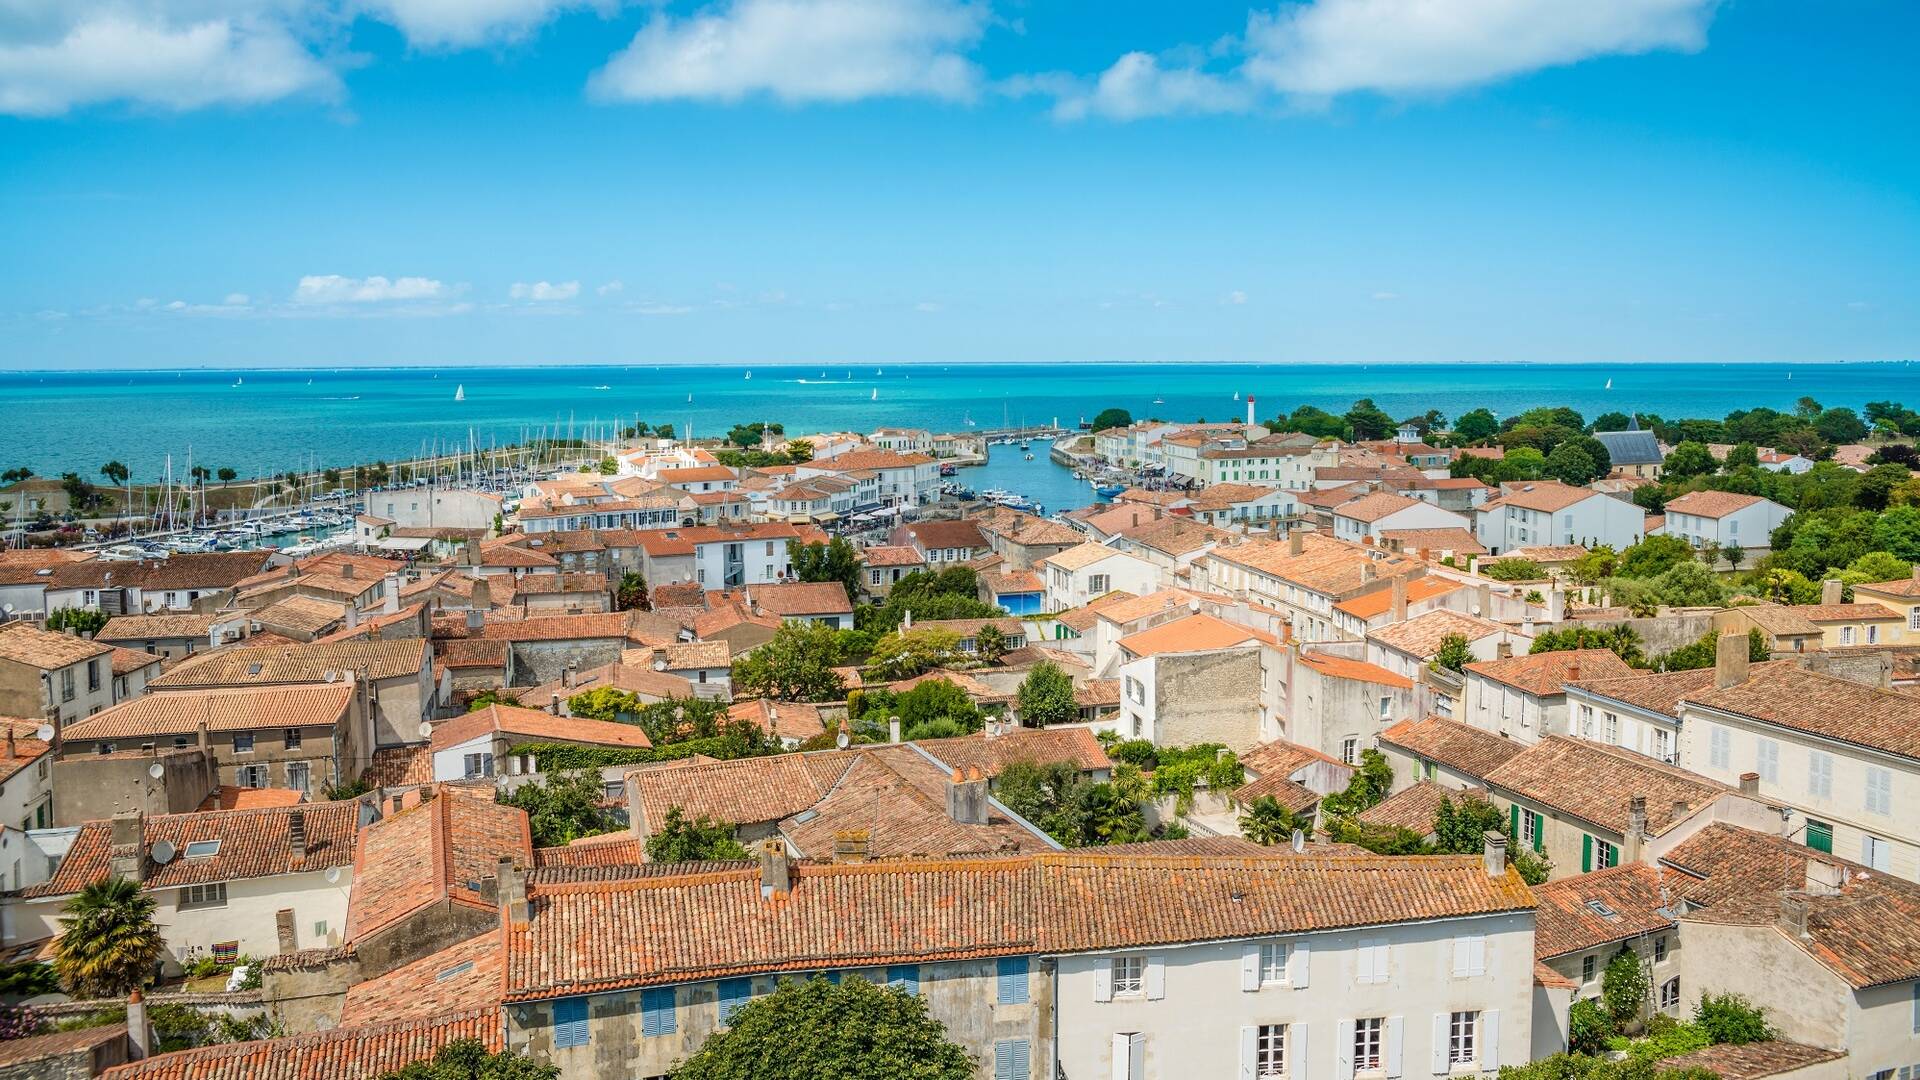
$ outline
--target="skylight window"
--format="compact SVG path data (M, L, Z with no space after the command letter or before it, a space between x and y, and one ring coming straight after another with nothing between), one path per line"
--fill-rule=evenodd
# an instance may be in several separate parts
M436 981L444 981L466 973L474 969L475 964L471 961L464 961L436 974Z
M186 846L185 855L190 858L200 858L214 856L219 852L222 840L216 839L189 842Z
M263 669L263 665L259 663L253 663L248 666L247 674L250 676L256 676L260 674Z
M1591 899L1586 901L1586 906L1596 914L1607 919L1617 919L1619 914L1601 899Z

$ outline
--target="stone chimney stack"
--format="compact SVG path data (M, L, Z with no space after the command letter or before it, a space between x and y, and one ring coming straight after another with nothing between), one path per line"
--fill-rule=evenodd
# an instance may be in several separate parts
M792 883L790 866L785 841L776 836L762 842L758 854L761 877L761 894L764 899L782 898L790 891Z
M484 611L492 608L490 585L484 576L476 576L472 584L470 608L475 610Z
M1718 638L1716 646L1714 685L1716 689L1723 689L1744 683L1748 679L1749 657L1749 646L1748 635L1739 633L1728 633Z
M889 716L888 723L888 742L896 744L902 742L902 722L900 716Z
M110 873L137 882L144 880L145 851L143 814L137 810L114 815L112 821L110 839Z
M1301 556L1304 552L1304 530L1297 527L1288 532L1288 552L1290 556Z
M1751 797L1757 797L1759 793L1759 774L1755 772L1746 772L1741 774L1738 779L1738 789L1744 795Z
M401 577L395 573L386 575L384 582L382 610L384 614L398 614L400 607Z
M1407 578L1403 575L1398 575L1393 578L1391 585L1392 592L1391 601L1391 621L1396 624L1406 621L1408 604L1408 589Z
M1377 575L1377 570L1375 565L1371 558L1369 558L1361 564L1361 579L1363 583L1369 583L1375 580Z
M1628 822L1624 839L1623 862L1628 864L1637 863L1640 859L1647 828L1647 803L1645 795L1637 794L1629 799Z
M513 865L510 858L502 857L498 863L497 876L497 887L502 910L512 930L525 930L529 924L529 917L525 873Z
M1808 937L1809 900L1804 894L1786 893L1781 895L1780 926L1788 935L1796 939Z
M1510 659L1513 654L1512 644L1510 640L1503 640L1496 644L1496 655L1498 659Z
M1813 895L1834 895L1839 892L1846 879L1846 872L1840 865L1809 857L1806 861L1806 891Z
M303 861L307 853L307 837L304 819L304 812L300 810L292 810L288 815L289 844L291 857L297 861Z
M1825 605L1837 605L1843 603L1844 589L1843 582L1836 579L1824 579L1821 584L1821 597L1820 604Z
M126 1011L129 1045L128 1060L140 1060L151 1056L154 1043L154 1034L149 1022L147 1008L142 991L136 988L129 993Z
M1506 874L1507 851L1507 838L1496 830L1487 830L1483 835L1483 867L1488 877L1502 877Z
M964 772L957 767L953 770L948 789L948 807L950 816L957 824L984 825L987 821L987 782L979 768L974 766Z

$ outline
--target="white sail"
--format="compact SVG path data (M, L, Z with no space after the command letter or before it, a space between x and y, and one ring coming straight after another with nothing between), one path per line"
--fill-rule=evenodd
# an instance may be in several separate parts
M453 396L455 401L465 401L464 388L464 384L459 384L456 389L456 394Z
M1606 382L1604 389L1610 390L1612 387L1612 381L1610 377Z
M878 392L877 388L874 388L871 396L870 400L877 400Z

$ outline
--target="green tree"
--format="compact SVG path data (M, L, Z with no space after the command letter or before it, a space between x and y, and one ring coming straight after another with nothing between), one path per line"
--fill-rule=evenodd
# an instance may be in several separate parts
M63 930L53 943L53 967L67 993L78 998L121 998L152 980L164 949L164 937L153 919L157 901L135 881L117 875L92 881L66 903L60 922Z
M837 984L816 977L804 982L782 979L771 994L749 1000L733 1014L727 1026L709 1035L696 1053L671 1071L671 1080L971 1080L976 1065L928 1011L925 998L856 978L844 978Z
M1349 437L1351 433L1348 425L1344 419L1314 406L1301 405L1290 414L1267 423L1268 428L1276 432L1297 432L1324 439Z
M110 617L105 612L91 609L69 607L57 609L48 615L45 626L49 631L64 632L70 629L77 634L86 635L97 634L107 623Z
M1686 441L1675 446L1665 457L1662 467L1663 475L1670 480L1686 479L1690 477L1712 475L1717 469L1717 464L1707 446L1700 442Z
M1716 995L1709 993L1703 995L1695 1007L1694 1022L1705 1029L1713 1044L1740 1044L1767 1041L1777 1037L1765 1016L1765 1010L1738 994L1730 993Z
M1545 580L1549 575L1542 565L1530 559L1511 557L1506 557L1481 563L1478 570L1481 575L1504 582Z
M1920 506L1897 506L1880 515L1871 528L1873 549L1884 551L1908 562L1920 561Z
M980 730L983 722L982 713L965 691L948 679L931 678L897 695L893 703L893 714L900 716L904 739L913 740L940 737L948 732L945 724L958 728L950 734L963 734Z
M1637 954L1629 947L1623 946L1607 964L1602 974L1601 1000L1604 1008L1617 1025L1636 1021L1647 1001L1650 990L1650 980Z
M1651 666L1662 671L1695 670L1714 666L1717 654L1718 632L1710 632L1693 642L1675 649L1654 659ZM1765 636L1758 628L1748 631L1749 656L1750 662L1764 662L1770 655Z
M1645 666L1643 643L1638 633L1630 626L1607 627L1574 625L1562 629L1548 630L1538 633L1529 649L1530 654L1600 648L1611 650L1630 666Z
M523 707L520 699L509 691L495 689L489 689L479 692L469 703L468 712L479 711L497 704L515 707Z
M1004 657L1009 650L1009 645L1005 635L996 625L988 624L981 627L975 636L974 654L980 659L988 663L994 663Z
M1867 438L1869 428L1851 408L1837 407L1823 410L1813 422L1813 428L1821 439L1834 444L1855 443Z
M10 484L30 478L35 474L30 468L16 467L7 470L0 474L0 483Z
M817 542L803 544L796 540L788 541L789 560L795 577L802 582L836 582L843 585L850 603L858 600L861 562L858 552L846 538L837 537L825 543Z
M1635 578L1652 578L1681 563L1695 561L1695 553L1686 541L1676 536L1658 534L1649 536L1629 547L1621 554L1616 572L1620 577Z
M1450 796L1444 798L1436 810L1432 826L1434 838L1432 851L1443 854L1481 854L1485 845L1485 833L1490 830L1506 835L1508 823L1499 810L1488 800L1463 796L1457 800Z
M124 485L130 476L130 471L127 466L117 460L112 460L101 467L99 471L101 475L107 479L111 485L116 487Z
M940 627L917 626L911 629L888 634L876 642L868 661L868 671L877 678L895 680L911 678L934 668L943 667L961 659L959 633Z
M734 839L734 827L727 823L713 821L704 816L694 820L688 820L678 805L668 808L660 831L646 840L645 847L649 861L656 863L674 863L698 861L739 860L749 858L747 850Z
M1588 429L1595 432L1611 432L1628 430L1632 425L1632 420L1626 413L1615 411L1610 411L1601 414L1593 419Z
M744 695L782 700L814 702L844 699L845 685L839 674L832 669L842 662L835 630L822 624L790 622L782 626L769 641L734 661L731 676L733 685Z
M1080 715L1071 678L1058 666L1048 661L1041 661L1033 667L1019 685L1016 695L1016 709L1023 727L1041 727L1074 722Z
M1095 433L1114 428L1122 428L1131 426L1133 419L1129 411L1122 408L1113 407L1105 409L1094 418L1090 429Z
M1866 553L1847 565L1847 571L1858 576L1857 583L1869 584L1910 578L1912 564L1887 552L1877 551Z
M496 795L500 803L527 811L533 843L540 847L563 846L576 839L612 832L619 826L610 812L601 806L604 790L599 777L586 769L549 775L544 782L524 784L509 794Z
M1377 407L1370 398L1364 398L1355 402L1344 418L1356 441L1384 439L1393 435L1396 425L1391 416Z
M1463 445L1472 445L1481 443L1493 437L1500 430L1498 421L1489 410L1483 407L1471 410L1461 415L1456 419L1453 429L1453 435L1456 441Z
M1588 997L1573 1002L1569 1010L1568 1037L1569 1049L1575 1053L1587 1055L1602 1055L1608 1051L1608 1041L1616 1032L1612 1019L1596 1000Z
M1444 669L1463 674L1464 667L1475 659L1471 651L1468 639L1461 633L1443 635L1432 663L1435 670Z
M1729 471L1742 468L1757 468L1759 464L1757 447L1751 442L1741 442L1732 447L1725 460L1725 466Z
M1707 607L1723 605L1727 599L1727 588L1706 566L1697 561L1690 560L1672 567L1650 581L1655 594L1662 603L1675 607Z
M1892 493L1913 478L1912 472L1905 465L1888 463L1874 466L1861 476L1854 497L1854 504L1864 510L1879 511L1887 509L1892 503Z
M237 471L230 467L220 467L216 473L217 477L223 486L228 485L237 478Z
M1288 808L1280 804L1274 796L1266 795L1254 800L1238 818L1238 827L1245 838L1261 845L1272 846L1289 842L1292 832L1296 829L1311 829L1311 819L1303 823Z
M1357 815L1382 801L1392 789L1393 773L1392 767L1386 756L1376 749L1369 748L1361 751L1360 762L1343 791L1327 796L1322 802L1322 811L1329 815L1349 817Z
M1546 456L1545 476L1573 486L1583 486L1605 475L1597 466L1592 456L1570 441L1557 446Z
M615 596L616 608L621 611L636 610L647 611L652 609L645 579L638 571L627 571L622 573L617 583Z
M93 510L102 504L103 498L95 487L73 471L62 474L61 482L63 491L68 497L70 506L76 511Z
M560 1066L536 1061L508 1050L491 1053L479 1039L464 1039L446 1043L428 1060L411 1063L403 1068L383 1074L379 1080L557 1080L561 1074Z

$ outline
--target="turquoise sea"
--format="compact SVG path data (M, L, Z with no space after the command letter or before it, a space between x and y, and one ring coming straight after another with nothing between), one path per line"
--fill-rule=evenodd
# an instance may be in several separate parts
M156 479L169 453L178 476L191 449L193 463L250 474L412 456L433 443L509 443L543 431L559 434L640 419L707 436L746 420L780 420L790 433L914 426L945 430L1057 421L1070 426L1110 406L1173 420L1243 417L1251 394L1263 419L1306 403L1340 412L1361 396L1399 417L1438 408L1450 417L1482 405L1502 416L1537 405L1570 405L1589 416L1612 410L1718 417L1735 408L1788 407L1805 395L1832 407L1888 398L1920 407L1920 369L1904 363L1855 364L1387 365L894 365L859 368L779 365L740 367L534 367L46 372L0 372L0 468L26 466L45 476L72 469L90 475L109 458L130 464L137 479Z

